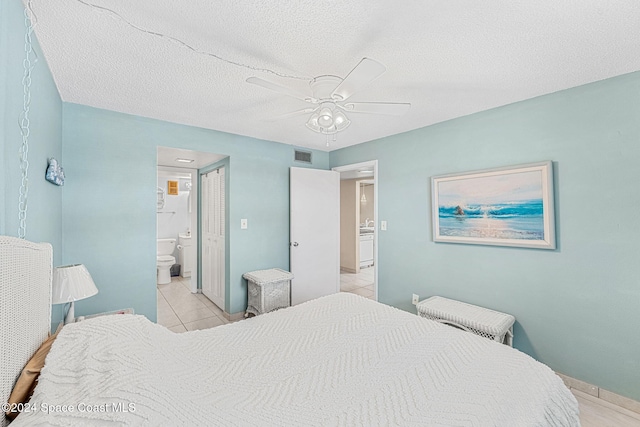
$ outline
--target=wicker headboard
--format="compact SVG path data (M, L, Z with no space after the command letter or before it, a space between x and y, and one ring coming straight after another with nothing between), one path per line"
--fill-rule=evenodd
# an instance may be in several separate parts
M6 403L13 386L23 367L47 337L51 327L52 246L47 243L34 243L12 237L0 236L0 383L0 403ZM0 414L0 426L4 427L8 424L4 414Z

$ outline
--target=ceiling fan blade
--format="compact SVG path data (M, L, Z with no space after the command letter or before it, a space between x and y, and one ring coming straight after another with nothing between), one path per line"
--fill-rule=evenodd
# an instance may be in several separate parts
M372 102L357 102L355 103L347 103L341 106L341 107L347 111L357 113L383 114L388 115L395 115L397 116L405 114L410 109L411 103L394 103Z
M316 102L316 100L312 97L304 94L295 89L272 82L256 77L251 77L246 80L249 83L283 94L305 101L310 102Z
M311 113L318 109L318 107L314 108L307 108L295 111L281 115L274 117L273 120L285 119L288 118L297 116Z
M382 64L374 60L364 57L351 71L341 83L336 88L332 94L333 99L344 100L352 95L380 76L386 71L386 67Z

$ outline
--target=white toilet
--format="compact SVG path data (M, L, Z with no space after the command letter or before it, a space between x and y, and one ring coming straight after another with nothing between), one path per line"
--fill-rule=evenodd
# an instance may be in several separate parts
M157 284L167 284L171 282L170 268L176 263L175 257L171 255L175 249L176 239L157 239Z

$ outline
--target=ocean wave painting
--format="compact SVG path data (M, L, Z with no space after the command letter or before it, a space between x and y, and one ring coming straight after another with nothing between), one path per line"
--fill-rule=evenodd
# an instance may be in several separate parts
M520 167L477 172L453 176L434 177L432 180L434 204L434 240L452 242L550 248L555 248L553 228L552 202L549 198L552 193L552 178L550 174L551 162Z

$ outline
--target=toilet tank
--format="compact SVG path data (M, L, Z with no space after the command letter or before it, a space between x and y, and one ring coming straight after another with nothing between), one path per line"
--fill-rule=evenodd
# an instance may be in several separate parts
M173 252L175 248L176 239L157 239L157 256L168 255L172 255Z

